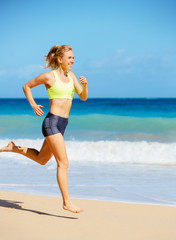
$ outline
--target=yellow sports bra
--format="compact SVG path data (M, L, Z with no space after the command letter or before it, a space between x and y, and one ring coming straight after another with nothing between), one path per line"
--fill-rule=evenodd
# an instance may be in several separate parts
M55 83L48 89L47 90L47 94L48 92L49 99L53 99L57 98L61 99L73 99L74 94L75 90L74 87L74 83L72 77L68 74L69 81L70 82L66 83L62 81L61 80L55 70L53 70L54 77L55 79Z

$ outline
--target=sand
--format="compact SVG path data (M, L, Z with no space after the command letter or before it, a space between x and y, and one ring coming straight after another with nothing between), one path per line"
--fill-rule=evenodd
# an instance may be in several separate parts
M153 205L127 203L123 203L106 201L89 200L79 199L73 199L73 202L85 210L83 213L75 214L62 209L62 199L57 197L46 196L0 191L0 240L53 240L57 239L68 240L134 240L176 240L176 207Z

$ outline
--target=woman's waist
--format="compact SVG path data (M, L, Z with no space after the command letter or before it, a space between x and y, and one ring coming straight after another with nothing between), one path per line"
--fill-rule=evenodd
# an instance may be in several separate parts
M55 115L57 115L61 117L68 118L70 110L72 104L72 100L68 99L54 99L50 100L50 108L49 112Z

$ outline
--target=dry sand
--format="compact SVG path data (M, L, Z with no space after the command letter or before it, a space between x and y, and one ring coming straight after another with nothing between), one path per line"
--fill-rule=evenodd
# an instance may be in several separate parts
M104 201L73 199L73 202L86 210L82 213L76 214L62 210L62 202L61 198L55 197L34 195L0 191L0 240L53 240L57 239L66 240L143 240L176 240L176 207L140 204L114 202Z

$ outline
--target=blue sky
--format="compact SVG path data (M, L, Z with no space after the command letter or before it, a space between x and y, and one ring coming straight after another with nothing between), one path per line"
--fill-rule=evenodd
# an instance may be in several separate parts
M43 56L46 55L51 47L56 44L60 45L65 44L72 46L75 57L75 63L72 70L79 79L80 74L88 78L89 97L145 97L149 98L166 97L176 97L176 4L175 0L145 0L141 1L137 0L81 1L74 0L62 1L44 1L46 0L15 1L9 0L0 2L0 30L1 34L0 41L0 51L1 55L0 68L0 98L9 97L15 97L19 98L24 97L22 89L23 84L43 72ZM47 97L47 93L43 85L32 89L33 97Z

